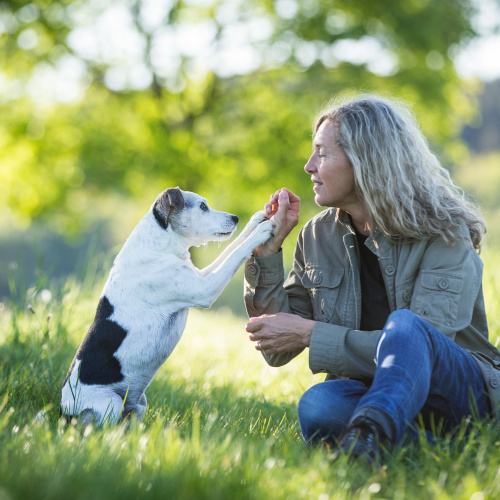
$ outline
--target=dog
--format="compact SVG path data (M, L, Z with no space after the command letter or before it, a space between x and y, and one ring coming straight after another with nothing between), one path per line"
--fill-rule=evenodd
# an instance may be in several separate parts
M257 247L272 237L274 224L262 211L255 214L241 233L212 264L201 270L195 267L190 258L189 248L213 241L224 241L234 233L239 219L236 215L212 210L205 199L197 194L175 188L170 188L160 193L148 212L133 230L115 260L100 298L94 320L76 353L63 384L60 406L61 415L69 419L76 418L83 424L93 423L98 426L107 422L112 425L133 414L141 421L146 411L147 405L145 391L157 371L171 354L180 339L186 324L189 307L210 308L238 269Z

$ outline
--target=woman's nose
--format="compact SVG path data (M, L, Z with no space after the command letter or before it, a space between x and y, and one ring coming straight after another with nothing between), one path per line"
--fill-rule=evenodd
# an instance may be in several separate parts
M314 156L316 155L312 154L307 163L305 164L304 169L306 173L310 174L316 171L317 169L315 164L315 160Z

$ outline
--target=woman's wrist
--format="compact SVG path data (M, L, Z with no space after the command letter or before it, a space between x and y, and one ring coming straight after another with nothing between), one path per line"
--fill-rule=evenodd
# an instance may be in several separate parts
M312 334L316 321L303 318L302 325L303 325L301 334L303 341L304 348L305 347L309 347Z
M276 248L276 246L270 247L266 245L260 245L262 246L255 248L252 254L255 257L269 257L274 255L280 252L281 248L281 245Z

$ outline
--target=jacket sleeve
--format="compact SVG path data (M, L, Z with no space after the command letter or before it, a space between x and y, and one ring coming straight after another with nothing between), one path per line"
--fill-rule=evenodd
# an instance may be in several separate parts
M245 266L245 290L244 294L245 304L249 317L280 312L297 314L308 319L313 319L313 307L309 293L303 282L306 268L304 254L304 228L299 234L295 250L293 267L285 282L282 251L270 257L249 259ZM337 376L364 378L372 378L375 370L374 355L380 331L362 332L342 326L316 321L312 334L309 350L309 367L313 373L327 373ZM282 366L298 355L303 349L291 352L272 355L263 355L270 366Z
M355 378L373 378L376 366L374 361L376 348L381 331L361 331L341 326L320 322L316 322L312 335L309 350L309 367L313 373L328 373L338 377Z

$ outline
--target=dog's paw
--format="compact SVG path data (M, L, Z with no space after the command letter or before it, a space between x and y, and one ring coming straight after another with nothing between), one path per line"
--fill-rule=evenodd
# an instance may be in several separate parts
M245 227L243 231L246 234L251 234L259 225L265 221L269 220L267 216L266 215L265 211L259 211L252 216L250 220Z
M275 228L276 224L271 220L266 217L266 221L261 221L257 227L253 231L250 237L254 248L266 242L270 237L274 236L273 232Z

